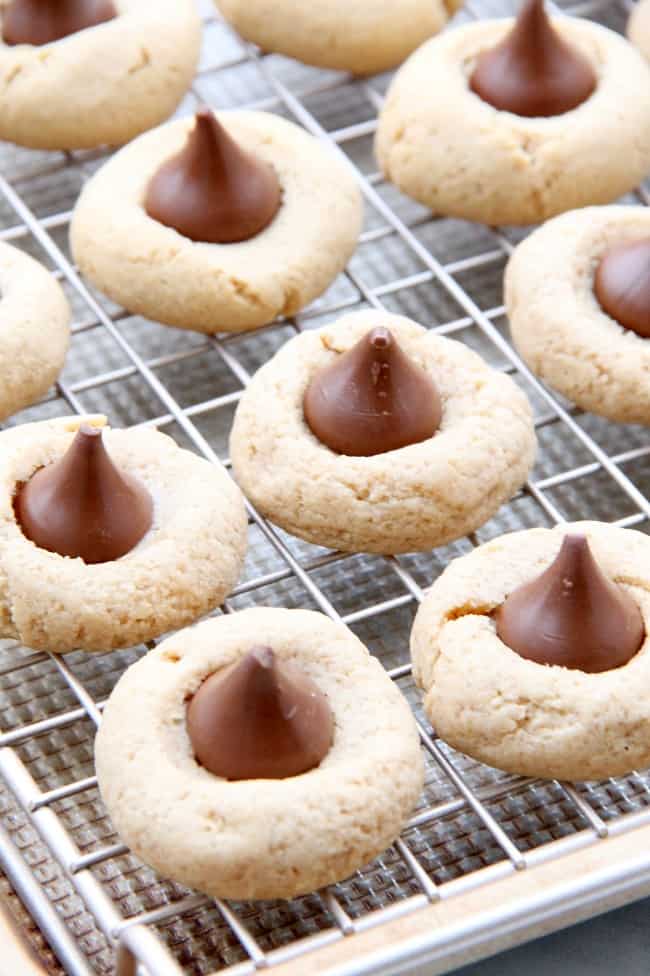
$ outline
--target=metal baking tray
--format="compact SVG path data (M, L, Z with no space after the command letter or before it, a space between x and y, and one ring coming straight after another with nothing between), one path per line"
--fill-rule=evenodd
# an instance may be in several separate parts
M40 153L3 146L0 151L0 237L47 263L62 282L74 309L74 336L62 380L45 400L9 421L13 424L75 412L105 412L114 425L154 425L213 462L227 464L227 440L234 409L250 375L297 331L314 328L353 308L386 307L471 346L495 367L511 374L533 403L540 446L537 464L525 488L475 535L429 553L392 558L334 553L297 541L251 513L249 554L242 580L222 612L259 604L316 609L345 622L378 657L409 701L422 730L427 785L400 839L373 863L344 882L290 902L235 903L209 899L155 874L121 844L101 803L93 770L93 737L104 703L121 673L147 649L53 657L3 641L0 646L0 865L0 896L12 915L0 915L1 975L47 973L171 976L227 973L242 976L267 968L278 976L354 976L405 973L433 974L650 893L650 772L642 771L614 780L577 786L512 777L454 752L427 727L410 673L408 647L409 628L424 589L454 557L505 531L588 517L649 531L650 447L644 428L611 424L557 399L524 369L510 346L502 302L502 275L507 256L523 232L436 218L380 180L371 150L377 115L391 75L362 80L316 70L244 45L218 18L205 0L205 50L195 84L178 112L188 115L202 102L219 108L255 106L293 119L346 158L358 176L367 203L365 228L358 251L328 293L301 315L246 335L209 338L151 324L112 305L81 282L69 256L67 235L70 213L84 180L103 162L106 153ZM620 0L592 1L564 8L623 30L629 7ZM507 0L470 0L459 20L513 12ZM630 203L650 204L648 185L628 197ZM22 942L6 934L18 927Z

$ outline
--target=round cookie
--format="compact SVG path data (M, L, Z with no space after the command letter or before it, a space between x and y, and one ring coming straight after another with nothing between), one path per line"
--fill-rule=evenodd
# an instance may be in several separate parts
M216 115L223 127L244 148L272 166L277 173L283 194L279 211L265 230L248 240L231 244L210 244L195 242L148 216L142 205L151 178L163 163L182 149L195 120L177 120L144 135L119 152L88 182L76 206L71 225L71 247L81 271L97 287L132 312L166 324L210 334L221 331L241 332L267 324L280 315L291 316L327 289L354 251L361 227L362 211L360 194L350 170L305 131L278 116L262 112L236 111Z
M174 635L130 668L119 681L106 706L95 749L97 775L102 797L119 833L135 853L161 873L214 896L239 899L290 898L341 880L373 859L394 840L415 803L422 785L423 771L417 731L408 706L379 663L346 627L312 611L257 608L210 620ZM272 647L278 658L298 666L327 697L335 722L333 745L319 766L303 774L284 779L227 780L210 773L195 760L186 724L186 703L208 676L241 659L260 640Z
M489 368L474 352L458 342L434 335L407 318L371 311L351 314L320 330L305 332L290 341L255 375L239 403L231 435L230 450L236 478L245 493L263 514L298 537L336 550L396 553L432 548L459 537L483 524L523 484L534 459L536 442L529 403L510 378ZM318 440L305 421L302 407L305 390L315 373L334 362L374 327L388 327L406 354L433 379L442 399L442 420L439 432L427 440L370 457L340 456Z
M650 640L650 539L642 533L597 522L584 522L512 533L493 540L452 563L431 587L418 611L412 631L411 646L415 677L425 693L424 708L437 733L454 747L488 764L519 774L581 781L621 775L650 764ZM639 652L624 666L598 674L539 664L519 656L498 638L492 613L515 588L539 575L555 558L566 533L577 532L586 534L592 552L603 572L632 596L643 618L647 634Z
M632 12L628 25L628 36L631 42L644 54L646 58L650 59L650 0L638 0Z
M36 546L23 534L13 505L17 487L28 482L35 472L63 456L82 423L104 428L105 417L71 417L15 427L0 433L0 636L18 640L33 649L61 653L76 649L99 651L134 645L191 622L216 607L230 591L240 572L246 549L247 525L242 496L226 472L176 445L172 439L152 429L112 430L106 427L103 437L108 453L120 469L135 477L147 488L154 502L153 524L137 546L121 558L93 566L80 559L64 557Z
M650 237L650 210L644 207L611 206L588 208L559 216L537 230L517 246L509 262L505 277L505 299L513 341L530 368L565 397L584 409L616 421L650 424L650 391L647 380L650 369L650 341L623 327L603 310L594 293L594 274L603 254L614 245Z
M201 36L201 27L194 0L115 0L118 17L44 45L21 44L10 47L0 39L0 73L4 81L0 94L0 138L33 148L48 149L76 149L122 144L167 118L172 113L191 84L198 61Z
M0 421L33 403L45 394L58 377L63 366L69 339L70 309L62 289L54 277L40 264L30 256L8 244L0 242L0 329L2 333L2 344L0 348Z
M297 0L215 0L216 6L241 36L269 52L277 52L314 66L347 71L357 75L367 75L387 70L399 64L424 41L441 30L460 5L461 0L391 0L390 4L377 0L334 0L328 3L302 3Z
M559 34L590 60L599 79L595 92L584 102L570 112L546 118L520 116L494 108L469 89L469 78L478 55L498 44L512 29L513 19L485 21L460 27L428 42L411 57L394 79L380 116L376 145L377 155L383 174L403 191L439 214L494 224L526 224L539 222L568 209L612 201L638 184L650 171L650 68L626 40L604 27L585 20L563 17L552 20Z

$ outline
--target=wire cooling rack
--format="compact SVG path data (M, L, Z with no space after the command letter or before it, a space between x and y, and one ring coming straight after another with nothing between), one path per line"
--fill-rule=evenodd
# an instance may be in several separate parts
M446 971L453 963L650 891L650 855L635 840L650 823L650 773L579 786L512 777L458 755L429 731L410 674L407 636L423 590L454 557L505 531L588 517L649 530L650 447L643 428L615 425L576 410L541 386L518 361L509 343L501 290L504 262L522 232L435 218L382 181L373 161L372 138L390 74L364 81L307 67L244 45L205 3L205 43L200 72L178 114L190 114L201 102L220 108L247 106L278 112L327 142L355 168L366 202L366 222L358 253L325 296L296 318L241 336L207 337L165 328L132 316L96 294L79 278L68 253L69 214L83 183L105 159L105 153L41 153L4 146L0 151L0 239L13 242L49 265L65 287L74 311L73 340L62 380L45 400L11 420L12 424L70 413L105 412L114 426L146 424L165 430L184 446L228 467L227 440L235 406L252 373L297 331L318 327L346 310L375 306L408 315L438 332L467 343L495 367L511 374L533 402L540 448L536 468L524 489L474 536L430 553L392 558L338 554L299 542L250 512L250 547L245 574L221 612L262 604L317 609L346 623L379 658L411 704L420 727L427 773L423 796L400 838L382 857L343 883L290 902L228 903L201 896L154 874L120 843L99 798L92 760L94 734L104 703L118 678L147 648L97 655L49 656L3 641L0 652L0 864L51 948L6 887L1 887L52 973L172 976L226 972L240 976L265 968L283 975L397 973L427 962L426 973ZM619 0L566 7L622 30L630 7ZM513 12L503 0L471 0L461 19ZM628 198L649 205L647 185Z

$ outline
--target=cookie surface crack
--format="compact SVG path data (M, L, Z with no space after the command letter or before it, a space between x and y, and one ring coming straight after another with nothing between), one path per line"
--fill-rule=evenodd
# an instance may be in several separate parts
M23 72L24 66L21 64L17 64L9 71L5 78L5 89L8 89L17 77Z
M466 616L483 616L490 617L495 608L487 606L473 606L469 604L464 604L447 612L444 619L445 623L452 622Z
M140 49L140 56L137 62L129 68L128 73L129 75L133 75L149 67L151 63L151 57L147 48L143 46Z

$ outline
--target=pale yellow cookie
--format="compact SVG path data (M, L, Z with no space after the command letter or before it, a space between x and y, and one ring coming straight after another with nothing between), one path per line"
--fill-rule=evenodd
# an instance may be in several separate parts
M5 418L32 404L45 394L57 378L63 366L69 340L70 308L61 287L53 276L40 264L24 252L5 243L0 243L0 330L3 338L0 347L0 420Z
M272 322L277 316L294 314L328 288L355 249L362 222L361 197L352 173L339 159L304 130L278 116L261 112L238 111L217 114L220 122L240 145L275 167L283 193L280 209L267 228L250 240L232 244L197 243L149 217L142 204L150 179L164 162L181 150L194 123L193 118L172 122L140 137L113 157L87 184L76 206L71 225L71 247L81 271L96 286L128 310L169 325L206 333L246 331Z
M432 548L459 537L483 524L523 484L534 459L536 441L529 403L510 378L494 370L464 344L432 334L409 319L375 311L353 313L320 330L306 332L289 341L254 377L239 403L231 435L230 449L235 475L244 492L266 517L301 538L336 550L396 553ZM444 403L440 432L428 440L372 457L339 456L318 440L305 422L302 404L305 390L314 374L331 363L370 330L381 325L390 329L406 353L434 379Z
M343 70L358 75L367 75L387 70L399 64L424 41L441 30L460 5L461 0L332 0L326 3L306 3L299 0L214 0L223 15L242 36L268 52L276 52L319 67Z
M424 690L424 708L437 733L452 746L488 764L518 774L580 781L623 775L650 764L650 558L650 539L646 534L597 522L581 522L548 529L534 529L500 536L450 564L428 592L416 616L410 641L415 678ZM624 666L601 674L544 665L522 658L499 639L491 614L515 588L539 575L555 558L566 533L586 533L594 557L607 576L624 587L638 604L646 627L646 638L639 652Z
M650 173L650 68L638 52L621 36L591 21L562 17L552 21L557 30L589 59L598 75L597 89L585 102L570 112L550 118L526 118L496 109L470 90L469 81L478 54L495 46L512 29L512 18L464 25L430 41L417 51L395 76L380 116L376 145L381 170L401 190L439 214L494 224L530 224L567 210L596 203L609 203L634 187Z
M130 668L119 681L106 706L95 749L97 777L104 802L120 835L136 854L162 874L217 897L244 899L293 897L343 879L373 859L395 839L418 798L424 776L416 726L406 702L379 663L347 628L317 613L301 610L258 608L210 620L174 635ZM319 766L302 775L287 778L229 781L212 774L196 762L186 726L186 703L207 677L235 662L261 642L273 648L278 658L299 666L327 697L335 721L333 745Z
M542 379L582 408L616 421L650 424L650 341L623 327L602 309L593 291L595 271L605 252L615 245L650 237L650 209L645 207L611 206L570 212L548 222L518 245L509 261L505 278L505 299L513 341L530 368Z
M0 138L33 148L48 149L71 149L92 148L104 144L119 145L166 119L172 113L191 84L198 62L202 29L194 0L114 0L118 13L116 18L42 46L24 45L8 46L0 39ZM0 3L0 23L6 1Z
M628 36L631 42L644 54L646 58L650 59L650 0L638 0L632 12L628 25Z
M242 495L224 470L177 446L171 438L148 427L129 430L105 429L104 442L115 464L144 483L154 501L153 525L136 547L118 560L92 565L39 548L24 535L15 516L13 501L17 486L25 482L40 468L63 456L81 423L104 427L105 417L70 417L15 427L0 433L0 636L15 639L34 649L62 653L76 649L98 651L133 645L189 623L216 607L231 590L240 573L246 549L247 524Z

